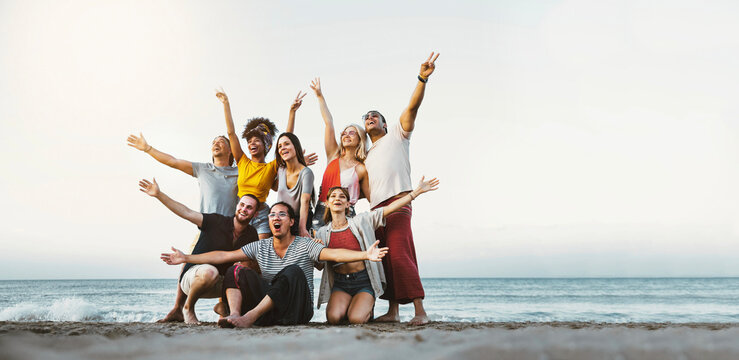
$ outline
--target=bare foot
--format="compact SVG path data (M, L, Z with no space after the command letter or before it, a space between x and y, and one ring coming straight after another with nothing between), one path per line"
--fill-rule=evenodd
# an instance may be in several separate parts
M218 321L217 323L219 327L224 328L232 328L235 326L228 320L233 319L240 317L236 315L231 315L227 317L221 317Z
M399 322L399 314L395 313L391 313L389 312L372 320L375 322Z
M228 315L228 313L227 308L225 303L221 301L219 301L214 307L213 309L214 311L215 312L223 317L229 316Z
M417 315L409 321L409 324L412 325L416 326L425 325L429 323L429 319L427 315L425 314L421 314L423 315Z
M248 312L244 315L239 317L231 318L227 318L228 322L232 324L237 327L244 328L248 328L250 327L256 322L257 318L253 316L252 311Z
M183 310L184 320L186 324L196 324L200 323L196 316L194 311L190 311L190 309L184 306Z
M156 321L157 323L178 322L183 322L184 318L182 308L178 308L176 307L171 310L164 318Z

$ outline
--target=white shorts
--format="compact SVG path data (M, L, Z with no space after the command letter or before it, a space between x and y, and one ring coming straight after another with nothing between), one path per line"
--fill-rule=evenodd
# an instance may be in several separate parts
M184 274L180 283L181 290L186 294L189 295L192 282L193 282L199 270L211 269L216 272L218 271L216 267L212 265L208 264L201 264L197 265L194 265ZM204 293L200 295L200 298L217 298L221 297L222 293L223 276L219 275L217 280L215 284L209 289Z

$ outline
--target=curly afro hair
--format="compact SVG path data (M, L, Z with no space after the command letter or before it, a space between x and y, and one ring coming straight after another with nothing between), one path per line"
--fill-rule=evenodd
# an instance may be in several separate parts
M278 130L273 122L266 118L260 117L255 118L249 119L242 134L242 138L248 141L251 138L256 136L263 140L265 147L265 156L271 148L274 138Z

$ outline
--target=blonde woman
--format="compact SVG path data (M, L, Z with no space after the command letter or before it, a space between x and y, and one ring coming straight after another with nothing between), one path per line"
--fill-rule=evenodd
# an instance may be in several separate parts
M320 188L318 201L313 221L315 229L324 225L323 216L326 206L327 195L329 189L336 186L347 188L349 194L350 216L354 216L354 206L362 195L369 200L370 196L368 173L363 163L367 153L367 138L363 127L355 124L350 124L343 129L337 142L332 116L327 106L321 87L320 78L316 78L311 83L310 87L315 93L319 101L320 109L325 125L324 142L327 159L327 166L323 176Z

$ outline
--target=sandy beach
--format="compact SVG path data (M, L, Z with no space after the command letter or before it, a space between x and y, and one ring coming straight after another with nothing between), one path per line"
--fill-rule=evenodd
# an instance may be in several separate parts
M739 359L739 324L702 323L680 324L658 323L605 324L572 322L550 323L463 323L435 322L423 327L413 327L403 324L370 324L362 326L331 326L315 323L303 326L272 327L247 329L221 329L210 323L192 326L180 324L63 322L0 322L0 359L152 359L165 358L188 359L229 358L340 359L406 358L451 359Z

